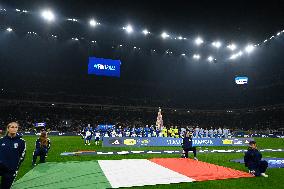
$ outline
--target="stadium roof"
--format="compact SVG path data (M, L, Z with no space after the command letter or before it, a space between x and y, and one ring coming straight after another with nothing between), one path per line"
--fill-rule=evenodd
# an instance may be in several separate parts
M278 93L283 90L284 72L282 51L283 47L284 11L284 3L279 0L266 2L241 0L237 1L129 1L100 0L92 1L22 1L11 0L1 1L0 8L0 41L3 45L0 49L1 60L4 69L0 69L1 81L5 81L0 88L17 88L24 90L22 86L27 86L40 93L49 87L49 92L57 88L63 91L85 91L92 94L101 95L102 89L107 91L106 95L113 95L112 90L118 94L124 94L126 89L140 87L139 94L128 94L134 96L150 97L154 93L166 99L177 99L181 101L209 100L218 101L216 97L226 99L222 96L228 97L226 101L230 103L232 95L241 102L249 102L254 99L257 94L260 102L263 91L270 91L265 100L282 103ZM122 60L121 80L111 80L87 76L87 61L89 56L103 57ZM233 79L238 76L248 76L250 85L242 87L236 87ZM251 92L254 91L262 89L262 92ZM133 83L129 88L128 81ZM143 85L152 86L147 88Z

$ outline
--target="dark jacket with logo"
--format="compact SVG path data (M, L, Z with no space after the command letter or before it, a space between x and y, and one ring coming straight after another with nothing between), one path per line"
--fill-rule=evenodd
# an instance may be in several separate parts
M262 154L256 149L254 149L250 147L245 154L244 158L245 166L249 168L250 169L254 169L258 167L262 157Z
M36 147L35 151L41 151L47 153L50 148L51 144L50 140L51 139L47 138L47 145L43 146L41 146L39 137L36 141Z
M10 137L7 135L0 139L0 163L6 166L10 171L17 171L22 161L24 160L26 148L26 144L25 140L22 139L21 136L16 135L15 137Z
M183 138L182 147L183 149L187 149L192 148L192 137L185 137Z

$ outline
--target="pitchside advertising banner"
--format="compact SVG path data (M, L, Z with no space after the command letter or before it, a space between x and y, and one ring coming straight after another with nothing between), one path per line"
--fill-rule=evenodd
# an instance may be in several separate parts
M180 147L182 143L182 138L159 137L157 137L139 138L135 137L117 137L113 138L104 138L103 141L103 146L106 147L115 147L115 146L119 147L134 146L138 147L143 146L178 146ZM226 138L228 139L220 138L194 138L193 141L193 146L247 146L250 140L251 141L255 139L251 138Z
M120 76L120 71L121 61L119 60L115 60L100 58L93 57L89 57L88 70L88 74L92 74L100 76L121 77Z

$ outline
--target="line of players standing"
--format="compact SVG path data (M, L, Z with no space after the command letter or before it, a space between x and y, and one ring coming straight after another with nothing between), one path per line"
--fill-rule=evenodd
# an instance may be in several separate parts
M223 128L223 129L219 127L218 129L213 129L212 127L208 130L206 127L205 129L197 127L193 128L188 128L186 129L193 133L193 138L226 138L231 137L231 133L229 129L225 128Z
M85 145L90 145L92 137L95 137L95 144L98 145L101 138L106 137L172 137L176 138L183 137L186 131L189 131L193 133L193 138L226 138L231 137L230 130L225 128L221 129L222 128L216 129L210 128L210 130L197 127L193 128L193 127L182 128L178 129L177 126L174 129L173 125L170 129L164 128L161 130L152 125L150 127L147 125L144 127L128 127L122 128L121 126L117 127L105 128L92 128L89 123L88 126L83 128L81 135L85 142Z

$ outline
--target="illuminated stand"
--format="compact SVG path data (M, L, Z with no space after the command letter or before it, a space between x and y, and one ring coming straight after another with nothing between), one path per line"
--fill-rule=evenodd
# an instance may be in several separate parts
M157 117L156 125L157 129L162 130L163 128L163 122L161 109L159 106L159 109Z

